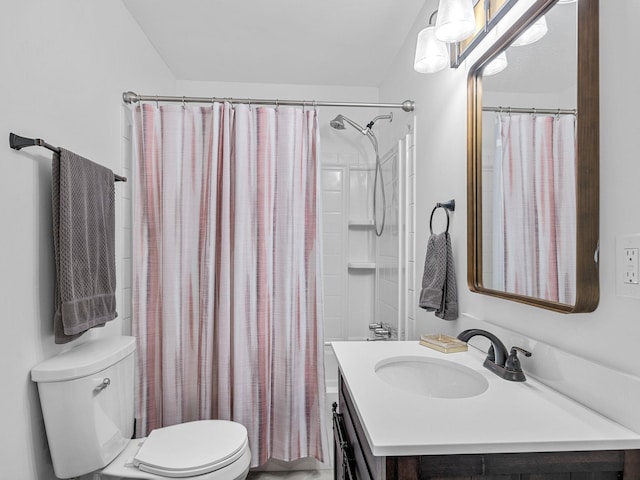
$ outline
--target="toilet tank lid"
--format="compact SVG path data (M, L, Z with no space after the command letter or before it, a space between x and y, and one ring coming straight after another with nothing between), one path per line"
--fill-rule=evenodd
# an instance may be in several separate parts
M111 366L135 351L135 338L128 336L118 336L89 340L40 363L31 370L31 379L35 382L53 382L70 380L93 374Z

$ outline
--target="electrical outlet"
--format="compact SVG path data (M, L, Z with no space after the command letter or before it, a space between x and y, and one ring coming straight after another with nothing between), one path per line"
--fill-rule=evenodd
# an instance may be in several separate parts
M632 235L620 235L616 237L616 291L617 295L640 298L640 234L634 234Z
M636 248L624 248L625 262L624 283L631 284L638 284L638 269L639 265L638 256L640 249Z

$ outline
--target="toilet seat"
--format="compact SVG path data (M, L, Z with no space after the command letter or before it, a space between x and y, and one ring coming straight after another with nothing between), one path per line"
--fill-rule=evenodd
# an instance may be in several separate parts
M198 435L198 430L205 429L213 433L223 443L228 447L227 451L232 450L233 439L243 438L244 445L236 455L238 460L233 461L229 457L227 465L204 474L188 477L189 473L186 468L182 471L166 472L162 475L144 471L134 465L134 459L149 438L141 438L129 440L123 451L110 463L100 471L100 478L107 480L119 479L170 480L174 478L191 478L199 480L238 480L246 478L251 462L251 451L247 439L246 429L241 425L237 427L229 426L224 420L216 420L213 424L209 423L206 428L200 425L182 424L190 427L177 428L178 432L190 430L195 431L194 435ZM186 456L185 452L188 446L183 443L174 449L182 456ZM208 463L212 463L215 451L211 445L208 449L210 458ZM199 439L196 436L191 439L187 439L185 443L198 443ZM168 428L174 430L181 425L161 428L161 432ZM199 424L203 421L205 426L209 420L201 420L197 422L190 422ZM205 436L209 436L209 432L205 432ZM149 451L154 452L153 446Z
M206 474L223 468L238 460L243 454L247 448L248 440L246 427L238 423L222 420L201 420L157 429L152 431L134 457L133 463L139 470L161 476L173 478L181 478Z

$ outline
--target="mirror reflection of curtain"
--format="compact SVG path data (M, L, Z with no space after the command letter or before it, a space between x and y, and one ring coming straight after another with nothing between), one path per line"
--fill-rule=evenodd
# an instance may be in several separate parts
M134 109L136 159L133 234L134 270L133 330L138 342L138 435L146 435L154 428L200 419L227 419L247 426L253 467L272 458L288 461L311 456L323 461L329 453L325 430L320 231L319 138L317 112L294 108L254 107L216 103L205 107L144 104Z
M494 173L494 217L493 232L505 232L493 240L493 287L497 290L568 304L575 303L576 241L575 135L575 115L530 115L500 114L497 119L496 138L496 157Z

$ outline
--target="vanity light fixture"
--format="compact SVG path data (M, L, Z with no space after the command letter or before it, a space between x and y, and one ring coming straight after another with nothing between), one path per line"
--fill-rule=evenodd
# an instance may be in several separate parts
M482 40L497 24L504 16L519 0L439 0L439 7L430 17L428 26L418 34L414 63L414 69L420 73L435 73L445 68L447 64L452 68L458 68L463 60L471 53ZM437 18L434 26L433 19L437 14Z
M446 44L458 42L467 38L474 33L476 25L473 0L440 0L438 9L430 15L428 26L420 31L418 35L414 63L414 70L420 73L433 73L443 70L450 62L450 54ZM436 20L434 25L434 16Z
M483 76L487 76L494 75L504 70L508 66L508 62L506 52L503 51L493 59L489 62L483 70Z
M436 38L435 32L436 28L433 23L433 19L437 12L436 10L430 17L428 26L420 31L418 35L414 63L414 70L419 73L434 73L443 70L449 63L449 53L445 44Z
M476 24L473 4L473 0L440 0L439 4L435 30L436 39L448 43L458 42L464 40L472 35L476 28Z
M543 15L537 20L515 40L512 44L512 46L522 46L531 44L539 40L545 36L548 30L546 19L544 15Z

